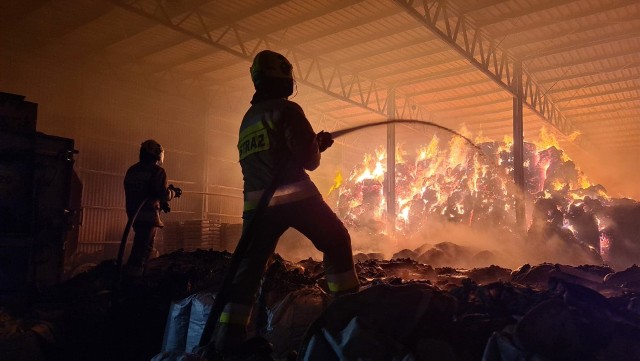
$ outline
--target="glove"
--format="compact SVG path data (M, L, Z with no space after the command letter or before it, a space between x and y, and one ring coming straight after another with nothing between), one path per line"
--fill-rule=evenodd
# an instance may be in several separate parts
M160 202L160 209L165 213L169 213L171 210L168 202Z
M324 131L320 131L316 136L316 140L318 144L320 153L321 152L323 152L328 148L334 143L331 133Z
M175 198L179 198L181 196L182 192L181 188L178 188L176 187L172 184L170 184L168 188L174 192L174 196Z

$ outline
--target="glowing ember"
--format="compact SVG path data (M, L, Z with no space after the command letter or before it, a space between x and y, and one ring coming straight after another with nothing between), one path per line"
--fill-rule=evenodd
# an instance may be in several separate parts
M609 258L610 244L610 240L607 234L605 233L601 233L600 236L599 240L600 244L600 253L602 257L604 260L608 260Z

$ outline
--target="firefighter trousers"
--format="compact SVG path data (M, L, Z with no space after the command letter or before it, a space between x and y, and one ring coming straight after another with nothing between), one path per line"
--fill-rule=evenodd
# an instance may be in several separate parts
M274 252L280 236L291 226L308 238L319 251L323 252L323 263L329 289L333 293L337 294L347 291L356 291L359 287L359 282L354 268L350 236L342 222L328 205L323 200L321 194L303 200L269 207L256 217L255 211L244 212L243 232L247 232L249 225L252 229L247 248L240 258L239 266L233 278L230 294L230 301L226 304L218 321L218 328L244 328L249 322L252 306L270 257ZM218 338L216 348L223 349L230 345L220 345L219 342L237 344L243 340L223 340Z

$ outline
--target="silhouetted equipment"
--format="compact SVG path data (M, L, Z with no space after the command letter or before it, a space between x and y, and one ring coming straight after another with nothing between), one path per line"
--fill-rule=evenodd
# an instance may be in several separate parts
M70 208L70 204L74 157L74 140L36 132L37 104L23 100L24 96L0 92L0 298L18 293L46 288L59 282L62 278L65 255L65 243L69 244L71 240L66 237L68 229L79 221L78 210Z

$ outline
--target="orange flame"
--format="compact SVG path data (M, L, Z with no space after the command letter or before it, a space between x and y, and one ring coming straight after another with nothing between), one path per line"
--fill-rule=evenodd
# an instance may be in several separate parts
M487 142L488 154L483 156L470 148L461 137L452 137L448 142L448 149L440 150L440 138L435 134L427 144L419 147L410 156L403 148L403 144L396 145L396 220L396 229L403 231L410 227L412 221L425 219L434 216L443 216L458 222L474 223L476 218L481 220L489 214L503 214L499 217L513 217L514 199L509 193L510 185L508 177L499 176L513 173L512 136L507 134L502 142ZM531 145L528 156L524 161L525 172L535 179L529 188L530 196L544 191L544 197L551 197L551 193L563 193L568 200L584 197L585 192L578 191L592 186L586 176L576 167L577 175L565 175L560 166L569 159L559 147L559 143L553 134L543 127L540 136L540 142ZM353 199L342 200L348 205L351 219L356 223L363 221L363 207L370 207L368 214L373 214L376 221L382 221L386 216L386 199L382 187L385 181L387 152L384 147L379 146L373 155L366 153L362 163L356 166L340 190L352 188L358 190L344 193ZM489 160L489 156L498 156L497 166ZM553 179L546 179L551 166L553 166ZM540 153L552 146L560 151ZM468 131L464 128L459 132L469 138ZM603 196L605 191L593 189ZM368 197L366 202L360 198Z
M334 178L334 182L327 194L327 196L331 194L332 192L340 187L343 181L343 179L342 175L340 171L338 171L337 170L336 175Z

